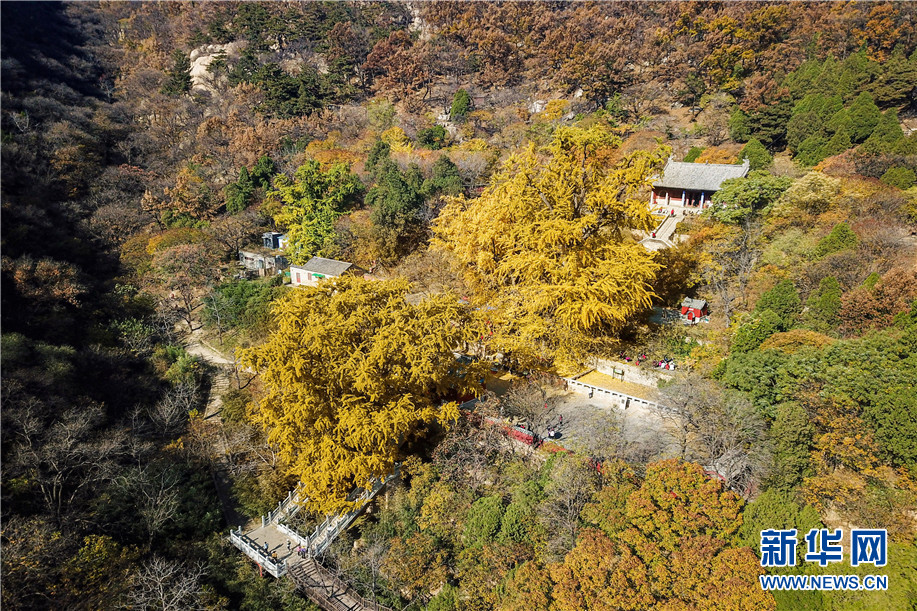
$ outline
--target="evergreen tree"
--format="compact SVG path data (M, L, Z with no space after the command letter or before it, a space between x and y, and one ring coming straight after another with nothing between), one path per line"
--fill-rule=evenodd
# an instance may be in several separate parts
M418 131L417 138L418 143L428 148L435 150L439 150L445 146L448 138L448 135L444 127L440 125L435 125L432 127L422 129Z
M843 292L837 279L833 276L828 276L821 280L818 288L810 294L806 302L806 310L804 314L804 323L808 328L821 333L830 333L836 330L838 323L838 313L841 308L841 296Z
M465 89L459 89L454 95L451 107L450 115L452 120L458 122L462 122L470 111L471 111L472 105L471 97Z
M795 153L798 152L801 143L812 136L821 136L824 131L824 122L815 110L805 110L797 113L792 116L786 126L786 142L789 149Z
M388 143L380 139L374 143L368 154L365 166L366 171L375 176L376 170L380 163L389 159L391 148Z
M456 165L443 153L433 165L431 178L423 182L423 194L428 197L439 195L459 195L463 190L462 178Z
M258 160L252 170L251 175L252 180L256 188L266 188L270 187L272 178L276 172L276 166L272 159L267 155L263 155Z
M882 65L880 73L874 82L869 85L868 89L874 96L876 101L886 107L900 105L908 101L909 96L914 92L917 81L917 62L906 58L900 44Z
M742 353L749 352L756 349L769 337L779 331L782 322L779 316L770 310L763 310L755 315L751 320L741 325L737 330L731 348L733 352Z
M852 141L847 127L841 125L835 132L833 136L829 139L820 152L821 159L840 154L852 147Z
M735 107L730 115L728 124L730 136L735 142L747 142L751 136L751 132L749 124L749 116L738 107Z
M251 179L247 168L243 166L240 170L239 177L236 182L228 184L224 190L227 212L231 214L236 214L246 209L250 204L255 187Z
M848 111L850 122L850 135L853 142L858 143L862 142L868 138L874 130L881 116L881 112L875 103L872 95L867 92L860 93L850 107Z
M168 73L168 77L161 89L162 93L168 95L179 95L190 91L192 82L190 73L191 69L191 65L189 57L182 50L175 50L172 55L173 61L173 67Z
M749 118L750 136L756 137L770 150L780 150L786 145L787 131L787 124L792 114L793 106L790 98L785 97L770 105L769 105L754 113Z
M829 141L822 134L817 134L808 137L798 145L795 158L798 163L804 166L814 166L824 159L825 153Z
M880 116L875 128L870 136L864 141L859 150L865 153L872 154L879 154L892 152L899 141L903 139L904 135L899 122L896 109L893 108L888 110Z
M774 471L769 483L771 487L779 491L792 492L807 475L811 475L810 458L814 429L805 410L798 403L782 403L776 407L776 417L771 428L771 438L774 444Z
M879 71L878 64L870 60L867 55L865 49L861 49L859 52L849 55L842 64L836 82L836 92L842 96L844 100L851 100L862 91Z
M853 248L858 244L858 239L856 235L844 221L834 226L830 233L819 241L813 253L815 258L819 259L830 254Z
M778 316L780 320L779 330L786 331L793 327L801 308L800 298L797 290L792 281L787 278L779 282L759 299L756 305L756 311L762 312L769 310Z
M376 164L374 173L378 181L367 193L365 202L371 209L370 219L376 230L376 234L386 258L393 258L407 251L413 241L413 235L419 227L420 221L419 213L424 200L418 189L422 188L422 176L417 168L405 174L401 173L395 163L388 158Z
M849 133L852 129L852 123L848 109L844 108L835 113L825 124L825 128L829 133L834 134L841 130L845 130Z
M910 189L917 180L914 170L906 167L896 166L888 169L882 176L880 180L884 183L902 190Z
M749 165L751 170L761 170L769 166L773 161L773 157L761 143L757 138L751 138L739 154L739 159L749 159ZM692 151L696 149L692 148Z

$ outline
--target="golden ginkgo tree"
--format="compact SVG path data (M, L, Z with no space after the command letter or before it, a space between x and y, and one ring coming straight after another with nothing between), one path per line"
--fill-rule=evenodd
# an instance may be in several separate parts
M636 311L649 305L652 294L650 285L659 266L651 253L633 239L631 230L649 230L654 223L646 201L650 175L664 162L666 150L620 153L621 139L600 125L591 128L561 127L549 148L539 152L534 145L513 154L496 174L479 199L452 198L435 222L433 246L453 254L468 284L474 289L476 304L491 326L493 347L522 361L543 360L571 364L580 358L589 338L619 330Z
M372 478L391 473L406 439L434 420L446 425L458 417L457 403L446 398L476 393L481 375L476 364L459 364L452 351L474 334L467 309L454 295L436 295L414 306L404 301L410 286L405 280L369 282L359 278L342 277L313 287L297 289L280 300L274 308L275 327L268 341L243 353L243 363L260 373L265 392L256 405L253 417L264 427L292 473L299 478L310 509L320 513L342 512L353 507L345 498L356 487L365 487Z

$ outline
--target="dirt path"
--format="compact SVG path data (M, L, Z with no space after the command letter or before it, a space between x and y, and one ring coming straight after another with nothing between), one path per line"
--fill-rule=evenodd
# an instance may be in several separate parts
M202 330L200 328L192 332L186 343L186 352L199 357L212 366L214 371L204 414L204 420L214 422L216 429L212 437L211 468L217 493L220 500L225 521L230 528L246 525L250 521L237 510L231 492L232 485L230 475L231 464L229 458L228 445L224 431L221 414L222 404L222 395L229 390L233 361L218 351L204 339Z

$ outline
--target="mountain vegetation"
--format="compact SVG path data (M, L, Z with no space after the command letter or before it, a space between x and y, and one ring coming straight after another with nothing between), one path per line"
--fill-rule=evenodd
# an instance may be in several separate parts
M397 470L398 476L318 561L364 597L397 609L717 609L906 610L917 604L914 507L917 503L917 133L917 5L909 3L441 2L2 3L2 446L2 607L12 609L317 609L287 581L270 579L228 542L227 531L267 513L296 486L309 501L292 527L312 530L329 514L351 509L350 491ZM888 536L887 591L763 591L759 574L878 573L876 567L822 566L802 560L803 534L813 528L885 528ZM558 419L571 395L562 378L630 355L678 365L657 388L665 434L636 436L637 407ZM678 219L670 247L651 252L642 243L664 220L648 206L652 182L670 157L698 164L750 164L748 175L724 182L708 207ZM285 233L284 258L300 266L316 256L353 262L358 274L294 288L288 273L245 271L239 257L279 255L261 242L267 232ZM801 534L798 567L766 568L759 561L760 530L795 527ZM707 301L710 322L687 326L668 321L685 296ZM544 438L557 427L561 437L534 448L505 433L514 424Z

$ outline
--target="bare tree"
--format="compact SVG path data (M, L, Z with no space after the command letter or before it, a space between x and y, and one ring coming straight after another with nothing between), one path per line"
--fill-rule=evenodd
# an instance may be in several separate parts
M133 587L129 595L130 604L128 608L146 611L194 611L207 609L202 600L203 590L200 581L206 572L204 565L200 563L192 564L177 562L155 556L143 565L134 578Z
M88 491L93 483L103 481L111 476L116 466L115 460L123 452L124 440L123 431L100 431L105 415L99 404L71 408L49 423L40 415L42 405L37 400L29 401L9 414L17 431L18 447L14 460L30 474L32 481L36 483L49 510L58 518L82 495Z
M221 346L223 345L223 334L228 331L232 322L232 301L217 290L212 289L208 295L204 300L206 310L205 311L207 317L217 329L219 341Z
M747 398L736 392L725 390L712 381L693 377L683 377L663 390L663 406L658 409L659 415L670 425L669 431L674 436L682 458L703 464L721 476L729 487L740 493L746 493L750 484L763 478L770 457L765 438L763 421Z
M626 449L626 444L623 432L623 414L619 414L616 410L598 410L584 411L568 417L565 423L569 422L570 427L576 431L576 436L564 444L576 451L593 458L601 462L609 458L623 457Z
M115 485L125 494L132 498L144 530L147 536L148 546L152 546L154 539L164 526L175 518L180 509L179 477L176 472L164 465L149 464L130 470L116 479Z
M185 244L169 248L157 254L154 261L160 273L162 283L169 292L168 297L161 302L165 308L174 311L188 326L189 330L194 331L194 314L201 305L199 297L202 292L215 278L217 274L213 252L204 244Z
M580 515L584 506L592 500L594 494L601 486L601 476L592 465L573 455L567 455L557 463L551 475L551 479L545 488L545 499L538 507L539 517L548 534L551 552L557 557L561 557L573 548L580 528Z
M157 431L164 437L169 437L181 431L187 421L189 412L196 408L199 404L198 387L194 384L182 383L171 386L162 398L149 411L149 417Z
M758 244L761 233L761 228L759 223L746 219L729 237L711 242L707 249L708 255L701 267L701 274L708 288L717 295L726 318L727 324L731 324L735 301L744 299L746 288L752 271L760 253Z
M465 418L460 418L437 447L434 453L434 462L446 478L468 486L474 491L478 490L492 474L489 470L495 463L499 454L512 452L514 446L507 439L501 427L488 421L494 415L485 408L477 411Z
M225 216L215 221L208 227L207 232L223 247L225 252L234 255L249 241L256 237L263 229L261 215L254 210L246 210L238 214Z
M537 372L532 374L527 378L513 386L510 390L500 401L500 415L522 423L530 430L543 438L547 436L549 429L555 427L559 421L557 408L560 402L560 397L553 388L552 377L548 374Z

